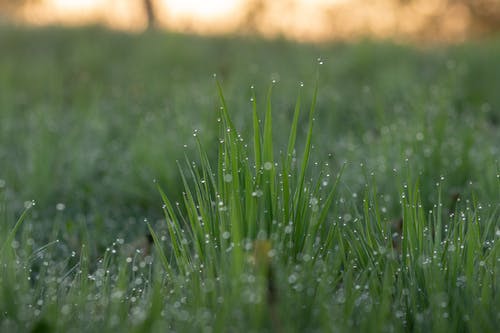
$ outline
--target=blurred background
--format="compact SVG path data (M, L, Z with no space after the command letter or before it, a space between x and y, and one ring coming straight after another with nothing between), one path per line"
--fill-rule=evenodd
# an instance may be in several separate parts
M116 29L132 31L142 31L148 27L164 28L175 32L192 32L202 34L213 34L236 33L241 34L256 33L269 37L283 36L290 39L301 41L326 41L340 39L349 39L362 36L434 41L461 41L467 38L476 37L496 31L500 28L500 0L494 0L275 0L271 1L261 0L0 0L0 8L2 19L36 25L57 24L69 25L100 24Z

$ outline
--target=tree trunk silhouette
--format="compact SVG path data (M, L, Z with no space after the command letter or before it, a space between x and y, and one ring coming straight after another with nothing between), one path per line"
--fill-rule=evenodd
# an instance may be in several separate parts
M143 3L146 14L147 19L147 23L148 29L152 29L156 27L156 17L153 2L153 0L143 0Z
M259 17L266 11L267 7L265 0L247 0L246 5L246 10L243 20L242 18L241 29L242 31L247 32L254 33L258 31L259 27Z

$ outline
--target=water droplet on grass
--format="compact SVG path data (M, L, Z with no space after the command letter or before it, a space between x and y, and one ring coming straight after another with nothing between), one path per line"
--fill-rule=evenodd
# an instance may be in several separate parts
M70 305L66 304L62 306L61 310L61 314L64 315L68 315L70 313L71 309Z
M30 200L32 201L25 201L24 204L25 209L29 209L32 208L36 204L34 200Z
M120 290L118 290L114 291L111 295L111 298L114 299L120 299L124 294L124 292Z
M250 194L254 197L260 197L264 194L263 193L261 190L257 190L251 193L253 194Z

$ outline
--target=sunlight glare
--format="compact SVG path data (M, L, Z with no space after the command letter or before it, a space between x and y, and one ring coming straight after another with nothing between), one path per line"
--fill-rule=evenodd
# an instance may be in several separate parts
M102 1L98 0L73 0L69 1L65 0L46 0L45 2L52 8L56 8L62 11L71 11L69 12L79 11L94 10L102 5Z
M175 31L202 34L202 35L232 33L251 31L271 38L282 36L301 41L319 41L351 38L368 35L379 37L397 36L433 39L440 38L460 40L466 36L471 22L469 10L465 5L444 0L414 0L402 3L398 0L290 0L283 1L255 0L152 0L157 27ZM148 25L145 9L144 0L34 0L24 1L17 14L21 21L37 25L52 24L75 25L102 24L108 27L133 31L144 31ZM437 24L434 28L429 22Z
M241 4L243 0L164 0L162 1L172 16L188 16L192 17L195 16L204 19L225 16L238 8Z

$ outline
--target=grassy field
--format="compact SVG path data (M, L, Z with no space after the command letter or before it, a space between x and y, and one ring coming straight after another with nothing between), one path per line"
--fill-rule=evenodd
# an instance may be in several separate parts
M92 28L74 30L51 28L32 30L1 26L0 39L0 331L62 332L93 331L182 332L186 331L361 332L495 332L500 325L500 39L451 46L402 46L380 41L319 45L296 44L282 40L266 41L253 38L206 38L152 32L142 35L129 35Z

